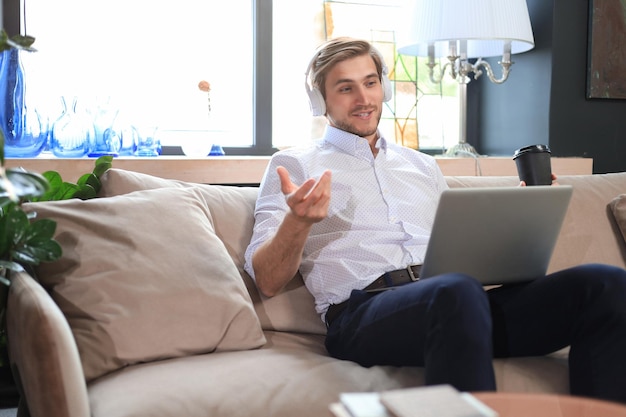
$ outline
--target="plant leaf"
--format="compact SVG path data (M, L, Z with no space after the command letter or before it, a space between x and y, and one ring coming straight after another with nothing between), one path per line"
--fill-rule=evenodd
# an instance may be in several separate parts
M105 172L112 167L112 163L113 157L108 155L107 155L100 157L96 160L95 167L93 171L93 173L98 179Z
M23 200L43 195L48 189L49 185L47 180L43 175L33 172L27 171L22 168L6 169L6 177L11 184L17 197Z
M0 196L0 214L1 216L1 212L9 205L16 202L5 196Z
M4 202L6 200L9 202L18 202L19 198L16 193L13 185L6 175L6 173L3 167L0 167L0 197L3 201L2 205L9 204Z
M0 33L0 52L13 48L24 50L32 52L37 50L31 46L35 42L35 38L31 36L23 35L15 35L10 38L4 29Z
M82 187L83 185L87 185L93 188L97 194L101 187L101 183L99 179L96 175L92 173L88 173L81 176L77 182L78 185Z
M55 171L47 171L42 174L47 180L49 185L49 189L43 195L37 198L32 201L54 201L54 196L58 193L63 181L60 174Z
M15 246L11 254L15 260L23 264L38 265L42 262L47 262L56 260L61 256L62 252L61 246L52 238L56 229L56 221L49 219L41 219L29 223L24 232L23 237Z
M32 48L33 43L35 42L35 38L31 36L25 35L19 35L19 34L11 37L7 42L13 46L20 49L24 49L30 51L36 51L36 49Z
M85 200L94 198L98 195L97 194L95 190L92 186L88 184L85 184L81 186L74 192L73 196L74 198L78 198L82 200Z
M0 282L5 285L8 286L10 286L11 282L10 280L1 275L0 276Z
M0 256L4 256L9 250L13 244L13 236L8 226L9 217L7 213L14 209L14 203L11 201L9 205L4 206L0 214Z
M5 142L4 134L3 130L0 127L0 166L4 166L4 140Z
M24 269L20 264L16 262L0 260L0 267L18 272L20 272L24 271Z
M19 206L15 205L11 207L11 209L4 212L5 224L4 224L6 232L10 238L10 245L18 245L27 233L30 225L28 218L23 210Z
M62 255L62 249L58 242L52 239L35 239L16 249L13 255L14 255L15 259L27 264L36 265L42 262L48 262L56 260Z
M11 255L13 259L17 262L21 264L32 265L36 265L38 264L38 260L32 254L24 252L21 247L20 248L12 251L11 250Z
M30 242L32 240L50 239L53 237L56 230L56 222L53 220L44 218L31 222L28 230L24 238L26 242Z
M50 184L50 187L59 187L63 182L61 175L58 172L54 171L47 171L42 174L46 179L47 179Z
M64 181L59 190L58 197L59 200L65 200L73 198L75 194L79 189L78 185L66 182L65 183Z
M35 201L54 201L65 200L70 199L74 197L74 193L79 189L78 185L66 182L61 181L56 187L55 185L54 191L47 193L37 200Z

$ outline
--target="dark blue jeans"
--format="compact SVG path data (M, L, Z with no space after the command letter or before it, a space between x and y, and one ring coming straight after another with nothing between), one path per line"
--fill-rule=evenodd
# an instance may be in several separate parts
M372 293L356 290L352 292L346 309L329 326L326 341L327 350L334 357L354 361L363 365L424 366L426 384L448 383L464 391L496 390L492 358L543 355L571 345L569 358L570 390L572 394L626 402L626 271L612 266L591 264L567 269L527 283L502 286L487 291L473 278L460 274L449 274L408 284L380 293Z

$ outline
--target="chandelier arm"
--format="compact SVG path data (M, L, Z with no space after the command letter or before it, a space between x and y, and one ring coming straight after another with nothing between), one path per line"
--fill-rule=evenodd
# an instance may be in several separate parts
M514 62L510 61L497 61L502 69L501 77L497 79L490 64L480 58L473 64L466 62L456 63L458 57L448 57L449 61L442 67L440 71L435 72L436 63L431 62L426 64L429 69L429 75L430 81L436 84L440 83L444 77L448 68L452 79L457 79L461 82L465 83L469 82L469 74L473 73L473 79L478 79L485 71L490 81L496 84L502 84L507 80L512 66Z
M456 78L456 75L453 64L452 66L450 62L447 62L435 76L435 68L438 64L433 61L429 61L426 65L428 66L429 70L429 77L431 82L435 84L440 83L443 79L445 75L447 68L450 67L450 71L452 78Z
M502 73L500 78L496 78L493 70L490 64L486 61L482 60L480 57L473 66L474 79L477 79L483 72L480 68L484 68L490 81L496 84L500 84L504 83L507 79L510 72L510 68L514 62L505 60L498 62L502 69Z

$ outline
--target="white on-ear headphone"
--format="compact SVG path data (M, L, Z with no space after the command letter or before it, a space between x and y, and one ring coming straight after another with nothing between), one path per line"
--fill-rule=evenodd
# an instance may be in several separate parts
M305 89L309 99L310 108L313 116L321 116L326 114L326 107L324 98L320 90L316 87L311 87L309 78L312 67L321 50L319 48L313 56L308 65L305 74ZM380 59L382 66L382 71L381 82L383 90L383 101L386 102L392 99L392 88L391 83L388 77L388 69L381 53L371 45L372 50Z

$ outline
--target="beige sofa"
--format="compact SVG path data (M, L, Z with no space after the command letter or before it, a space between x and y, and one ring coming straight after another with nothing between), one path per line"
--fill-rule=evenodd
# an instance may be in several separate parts
M252 416L317 417L329 415L328 407L342 392L386 390L423 384L422 368L366 367L328 357L324 347L325 326L314 312L313 301L298 276L281 294L271 299L262 298L242 268L244 251L251 233L256 188L191 184L115 169L105 173L101 198L83 202L78 200L29 204L28 209L58 221L57 238L65 248L63 260L38 268L38 282L25 273L15 277L9 296L8 313L9 348L14 370L23 393L20 415L28 408L32 417L115 417L146 416L225 417ZM592 261L625 266L626 201L626 173L561 177L559 182L574 186L574 195L549 269L554 270ZM568 393L567 350L549 356L494 360L499 391ZM451 187L516 186L516 177L447 177Z

